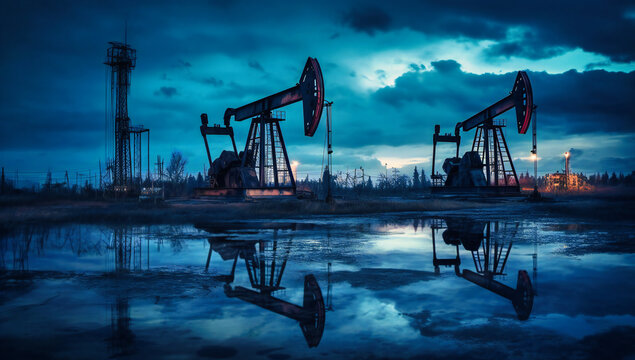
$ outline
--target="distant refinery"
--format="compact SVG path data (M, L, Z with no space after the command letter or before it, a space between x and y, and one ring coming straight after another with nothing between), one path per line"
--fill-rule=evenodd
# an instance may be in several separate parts
M585 192L594 190L593 186L589 184L587 177L581 174L576 174L571 172L570 163L571 155L568 151L564 153L565 163L565 168L563 173L558 172L545 175L545 182L543 191L555 193L560 192Z

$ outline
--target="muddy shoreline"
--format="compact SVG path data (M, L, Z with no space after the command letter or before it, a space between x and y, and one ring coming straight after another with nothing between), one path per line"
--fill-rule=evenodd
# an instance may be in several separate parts
M316 201L291 199L287 200L262 200L246 202L226 202L185 200L169 200L161 204L141 203L132 201L122 202L88 201L54 201L35 204L4 206L0 207L0 222L5 224L46 223L104 223L121 222L133 224L179 224L215 222L255 219L299 218L315 215L363 215L375 213L445 211L488 207L493 205L485 202L430 199L415 200L397 199L357 200L338 200L332 205Z
M311 216L345 215L349 216L388 213L409 212L419 212L428 214L461 211L499 211L504 214L537 217L568 217L581 219L623 222L635 220L635 197L631 194L624 194L617 196L579 196L548 198L544 201L534 203L520 197L510 198L480 198L458 197L435 198L427 197L415 199L401 198L339 199L332 205L317 201L292 199L278 200L259 200L239 202L210 201L187 199L176 199L157 204L136 202L132 200L119 202L57 199L34 201L6 201L0 204L0 222L6 226L45 223L111 223L144 224L185 224L208 223L257 219L304 218Z

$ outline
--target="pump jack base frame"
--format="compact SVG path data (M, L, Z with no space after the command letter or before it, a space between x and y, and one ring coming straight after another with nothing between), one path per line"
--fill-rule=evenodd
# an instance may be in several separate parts
M195 198L234 198L239 199L252 198L287 197L285 196L296 197L296 191L292 188L195 188Z
M438 194L459 195L470 194L482 196L522 196L519 186L488 186L466 187L455 187L437 186L430 188L432 194Z

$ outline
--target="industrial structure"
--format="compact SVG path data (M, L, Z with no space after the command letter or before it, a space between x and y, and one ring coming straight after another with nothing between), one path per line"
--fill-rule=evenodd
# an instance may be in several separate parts
M142 168L142 134L147 134L147 156L148 178L150 173L149 150L149 129L141 125L134 126L130 124L130 119L128 115L128 95L131 83L131 71L136 67L136 51L125 40L124 43L116 42L111 42L107 52L105 63L109 68L110 79L107 79L106 110L106 158L107 182L110 182L109 189L117 195L122 194L137 193L141 190ZM131 135L133 143L131 148Z
M290 88L237 108L228 108L224 115L224 128L219 123L210 127L207 114L202 114L200 130L204 140L209 164L209 187L197 189L197 196L275 196L296 194L296 180L292 171L280 125L280 122L285 120L285 112L275 110L300 101L303 101L304 132L306 136L313 136L319 123L325 103L322 72L317 59L309 57L297 85ZM238 152L230 122L232 117L237 121L252 119L243 151ZM233 149L223 151L217 159L212 160L208 135L222 135L230 137Z
M535 107L533 103L533 95L529 78L525 72L519 71L510 94L497 102L464 121L456 124L454 134L440 134L440 125L435 125L435 132L433 136L432 180L433 184L432 192L468 192L505 194L520 193L518 178L508 147L503 130L506 125L504 120L494 119L508 110L515 109L518 133L523 134L527 133ZM439 142L452 143L456 145L456 153L454 157L445 159L442 167L446 175L435 171L436 153L436 147ZM460 130L467 131L476 128L471 151L466 152L463 157L459 157L459 151L461 139ZM536 148L534 127L534 145L532 151L535 155Z
M588 179L584 176L580 174L571 173L570 162L571 155L568 151L564 153L565 163L565 168L562 173L558 172L545 175L544 191L549 192L580 192L591 191L593 190L593 186L589 184Z
M492 233L499 231L499 223L473 221L469 219L453 218L445 219L433 219L431 226L432 235L433 263L436 274L440 274L440 266L453 267L457 276L488 290L510 301L519 320L527 320L531 313L536 292L526 270L518 270L516 289L496 280L496 278L506 276L505 269L513 243L500 238L492 239ZM437 251L436 238L440 231L445 244L456 247L451 257L438 258ZM461 260L459 246L471 253L475 271L467 269L461 270ZM534 254L534 281L537 277L536 254ZM508 237L513 240L515 231Z
M217 275L216 279L224 282L224 291L226 296L230 298L236 298L297 321L308 346L315 347L319 345L324 331L326 311L322 292L314 275L309 274L304 277L304 289L302 305L297 305L274 296L278 291L286 289L280 285L289 258L291 243L290 239L281 241L275 238L278 231L274 230L274 241L254 240L229 240L225 238L209 237L209 250L206 263L205 270L209 269L212 253L217 252L223 261L232 261L231 272L227 275ZM236 269L239 258L244 260L251 290L243 286L231 285L235 282Z

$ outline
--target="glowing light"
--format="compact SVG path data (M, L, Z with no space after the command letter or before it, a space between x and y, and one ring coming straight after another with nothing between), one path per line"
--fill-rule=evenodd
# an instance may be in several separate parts
M399 168L397 169L402 168L406 166L419 164L426 163L430 161L430 159L426 157L415 157L409 158L401 157L379 156L378 159L380 162L385 163L385 166L388 166L389 163L391 167Z
M300 164L300 162L296 160L292 160L294 161L291 161L291 168L292 172L297 179L297 168Z
M567 158L571 155L570 154L569 152L565 152L564 154L565 158Z
M514 158L514 160L532 161L532 162L537 160L539 161L543 159L539 157L538 158L536 154L531 154L530 156L518 157Z

